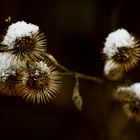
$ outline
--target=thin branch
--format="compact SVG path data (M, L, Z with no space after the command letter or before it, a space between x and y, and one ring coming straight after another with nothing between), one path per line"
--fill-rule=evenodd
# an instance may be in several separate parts
M83 79L93 81L97 83L102 83L105 82L101 79L97 77L87 75L80 73L70 70L64 66L63 66L59 63L58 62L51 54L46 53L46 56L57 66L62 70L64 71L63 75L67 75L77 77L81 79Z

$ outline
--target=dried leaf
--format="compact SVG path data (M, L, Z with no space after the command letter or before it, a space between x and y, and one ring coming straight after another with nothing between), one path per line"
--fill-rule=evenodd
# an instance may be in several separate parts
M81 95L80 97L79 86L79 82L78 78L76 78L76 82L73 92L72 99L74 103L78 110L82 110L83 101Z

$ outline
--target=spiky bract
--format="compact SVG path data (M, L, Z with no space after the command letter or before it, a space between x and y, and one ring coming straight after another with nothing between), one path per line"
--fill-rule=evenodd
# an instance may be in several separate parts
M44 57L46 50L46 41L45 37L43 33L38 33L40 32L30 35L32 36L27 36L20 38L18 38L15 40L14 47L13 49L10 49L11 54L15 56L16 59L20 59L22 61L39 61L44 59Z

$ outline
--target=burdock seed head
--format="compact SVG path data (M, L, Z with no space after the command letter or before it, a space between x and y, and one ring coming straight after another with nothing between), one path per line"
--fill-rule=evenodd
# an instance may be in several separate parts
M104 54L106 55L106 60L111 60L115 63L119 65L125 70L127 71L130 70L135 67L138 63L140 59L140 48L138 42L135 38L135 37L128 33L127 30L123 29L119 29L109 34L104 44L103 53Z
M135 120L139 122L140 122L140 83L134 83L133 85L125 87L118 87L118 89L113 93L113 97L118 101L122 103L123 109L128 118Z
M44 61L39 61L41 62L30 63L28 66L28 68L21 68L21 71L19 76L18 77L18 81L19 81L16 86L17 92L18 93L24 98L28 101L39 104L40 103L48 101L54 97L56 93L59 93L60 91L60 76L59 72L58 72L53 64L49 65L48 64L43 62Z
M30 23L27 23L23 21L19 21L10 25L7 31L7 33L4 37L2 43L2 45L7 46L7 50L5 51L9 51L11 54L11 55L15 56L15 59L17 59L21 61L38 61L42 60L46 50L46 39L43 33L41 33L38 26Z
M11 96L17 95L16 94L15 85L17 81L17 77L16 79L18 72L18 70L21 66L22 65L24 64L22 63L17 62L14 58L13 60L13 57L8 53L0 53L0 93L4 95Z

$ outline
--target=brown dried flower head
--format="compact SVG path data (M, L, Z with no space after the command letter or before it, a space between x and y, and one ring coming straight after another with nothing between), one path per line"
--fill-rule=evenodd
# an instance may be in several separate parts
M49 65L41 61L39 62L37 62L28 64L28 68L21 68L19 76L17 78L19 82L16 85L16 89L18 94L24 98L27 100L25 101L30 101L37 104L48 101L54 97L56 93L60 92L60 76L59 72L58 72L53 64Z
M3 42L2 40L2 45L7 46L7 50L5 51L9 51L11 54L11 55L15 56L15 59L19 59L21 61L39 61L43 59L46 51L47 42L44 34L39 31L39 27L35 25L29 23L28 25L27 23L23 21L19 22L21 21L14 23L10 25L7 31L7 33L4 37Z
M124 87L118 87L118 88L113 94L114 99L115 99L121 103L122 105L122 107L124 111L128 118L135 120L139 122L140 122L140 83L136 83L130 86Z
M18 70L22 64L23 63L20 63L16 61L15 62L15 58L14 60L12 56L11 58L11 55L7 53L0 53L0 59L1 57L0 62L0 93L3 95L11 96L15 96L16 94L15 85L17 82L17 78L16 78L18 74Z
M130 70L135 67L138 63L140 59L140 47L137 40L136 41L135 37L130 34L124 29L119 29L115 31L111 33L110 33L106 39L105 46L103 49L103 54L105 54L107 60L113 60L113 62L120 66L126 71Z

